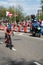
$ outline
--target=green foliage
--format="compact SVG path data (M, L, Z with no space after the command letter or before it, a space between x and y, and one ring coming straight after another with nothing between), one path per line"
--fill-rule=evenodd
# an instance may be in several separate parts
M6 12L6 8L2 7L0 7L0 16L1 18L5 18L6 17L6 13L4 12Z
M37 16L38 21L39 19L43 20L43 12L39 15L41 16Z
M24 13L22 11L21 7L19 5L16 9L16 16L17 14L16 21L18 22L22 19L24 19Z
M43 13L43 0L41 0L41 5L42 11Z
M43 20L43 11L40 15L40 19Z
M24 18L24 14L21 7L19 6L16 8L13 7L5 8L1 6L0 9L0 18L7 18L8 18L10 22L14 22L16 20L18 23L20 19ZM7 16L7 17L6 16L6 10L7 11L8 11L12 13L14 15L10 17ZM16 15L18 16L15 16Z
M43 20L43 0L39 0L41 1L41 5L42 11L39 16L39 13L37 16L38 21L39 19Z

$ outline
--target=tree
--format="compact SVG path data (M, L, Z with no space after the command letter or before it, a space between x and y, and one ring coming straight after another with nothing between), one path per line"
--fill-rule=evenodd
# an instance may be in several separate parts
M23 17L24 19L24 13L23 15L22 8L19 6L15 8L13 7L9 7L8 11L12 13L14 15L11 17L9 17L9 20L13 22L16 21L18 23Z
M42 20L43 20L43 13L41 13L39 18Z
M43 13L40 13L40 17L38 14L37 16L38 21L39 19L43 20Z
M38 21L39 19L43 20L43 0L39 0L41 1L41 10L42 8L41 13L39 9L38 11L37 17Z
M23 18L24 20L24 14L21 7L19 6L15 8L13 7L5 8L1 6L0 7L0 19L5 18L9 19L10 22L14 22L16 20L18 23L19 21L19 20ZM6 11L8 11L14 15L10 16L12 17L6 16Z
M12 15L11 17L8 17L10 22L12 22L10 23L14 22L15 18L14 19L15 12L15 8L13 7L9 7L8 10Z
M43 13L43 0L41 0L41 5L42 11Z
M17 14L16 21L18 22L22 19L24 19L24 14L22 8L23 7L18 6L16 9L16 16Z
M30 20L30 16L28 14L25 18L25 21Z
M6 17L6 13L4 12L6 12L6 8L5 8L1 6L0 9L0 18L5 18Z

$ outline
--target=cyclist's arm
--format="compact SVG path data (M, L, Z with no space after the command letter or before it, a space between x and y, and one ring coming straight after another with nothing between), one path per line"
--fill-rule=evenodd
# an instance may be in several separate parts
M12 31L9 32L11 33L6 33L10 35L12 34Z

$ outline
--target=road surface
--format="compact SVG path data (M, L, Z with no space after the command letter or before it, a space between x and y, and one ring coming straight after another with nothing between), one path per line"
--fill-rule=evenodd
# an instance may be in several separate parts
M39 65L43 65L43 36L41 36L41 38L36 37L32 37L30 33L14 32L14 36L12 36L12 44L13 44L15 49L16 49L16 51L14 50L10 50L10 49L5 47L5 43L3 41L4 39L4 32L2 31L0 31L0 42L2 41L3 43L0 43L0 59L0 65L33 65L35 64L32 64L36 62L36 65L38 61L38 63Z

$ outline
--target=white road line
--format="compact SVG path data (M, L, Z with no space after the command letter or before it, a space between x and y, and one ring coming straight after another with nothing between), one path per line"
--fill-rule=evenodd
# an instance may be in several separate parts
M25 33L20 33L17 35L23 35Z
M33 62L37 65L42 65L37 62Z

